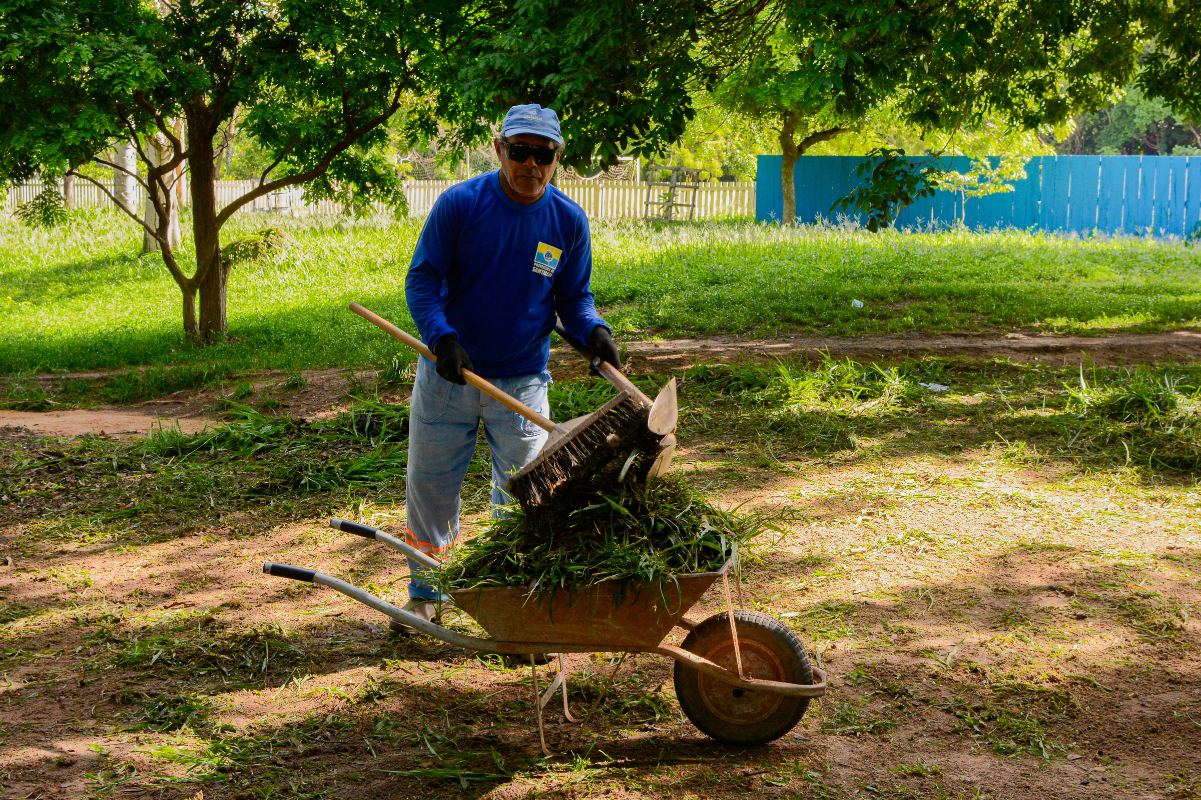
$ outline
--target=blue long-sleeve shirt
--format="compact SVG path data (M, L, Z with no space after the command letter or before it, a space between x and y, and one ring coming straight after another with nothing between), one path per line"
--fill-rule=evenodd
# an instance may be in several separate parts
M517 204L503 193L498 172L490 172L456 185L439 196L428 217L415 250L405 284L407 305L423 339L432 348L443 335L454 334L469 354L476 373L487 378L522 375L544 370L549 357L549 336L557 314L567 331L585 343L596 326L606 324L597 314L590 285L592 258L588 221L582 209L553 186L547 186L543 197L531 205Z

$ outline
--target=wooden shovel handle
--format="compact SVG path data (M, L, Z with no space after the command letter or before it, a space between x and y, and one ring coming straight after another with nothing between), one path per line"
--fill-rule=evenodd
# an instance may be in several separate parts
M617 368L602 360L596 370L619 391L623 390L630 394L641 405L648 407L652 405L652 401ZM557 334L590 362L592 358L591 350L579 340L567 333L562 324L557 322L554 329Z
M463 368L462 374L467 382L512 410L549 432L556 426L552 421L518 400L512 397L470 371ZM357 303L350 302L349 309L431 360L436 362L436 358L429 348L419 340L373 312Z

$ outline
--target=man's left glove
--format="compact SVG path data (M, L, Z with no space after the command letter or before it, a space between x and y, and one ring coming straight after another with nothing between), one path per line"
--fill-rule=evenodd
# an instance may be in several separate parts
M450 382L460 385L465 385L466 381L462 373L462 369L473 370L472 362L467 352L453 334L446 334L437 341L433 349L436 360L436 371L441 377Z
M599 374L598 369L602 361L610 364L620 371L621 363L620 354L609 330L603 325L596 325L590 334L589 347L592 354L591 363L591 371L594 375Z

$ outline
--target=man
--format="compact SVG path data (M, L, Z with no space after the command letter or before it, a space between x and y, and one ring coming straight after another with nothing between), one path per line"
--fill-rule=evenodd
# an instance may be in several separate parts
M547 416L549 335L557 315L568 332L590 345L596 364L602 359L620 368L620 359L609 328L596 313L590 282L592 258L588 221L581 208L549 184L563 147L557 113L532 103L509 109L494 144L501 168L452 187L437 200L421 233L406 281L406 300L421 335L436 357L436 364L420 358L411 401L406 499L408 543L440 559L458 538L461 487L475 448L479 423L483 423L491 455L494 506L512 501L504 490L509 476L534 458L546 442L546 432L465 383L461 370L472 371ZM416 574L420 568L410 560L410 599L405 609L431 620L439 594Z

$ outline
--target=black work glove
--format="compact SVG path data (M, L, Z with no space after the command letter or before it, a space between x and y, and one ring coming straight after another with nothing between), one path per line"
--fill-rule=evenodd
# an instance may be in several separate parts
M473 370L473 365L469 355L459 342L454 334L446 334L437 341L433 349L436 360L436 371L441 377L450 382L460 385L465 385L466 381L462 373L462 369Z
M598 369L601 362L607 362L619 370L621 369L621 361L619 351L609 330L604 325L596 325L590 334L589 347L592 354L591 362L591 373L595 375L599 374Z

